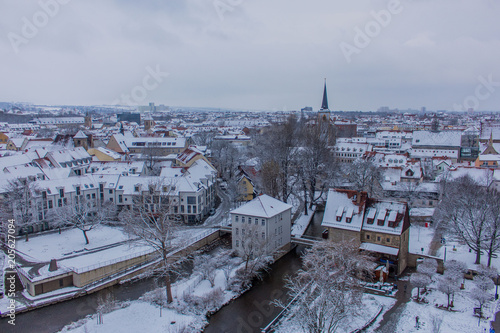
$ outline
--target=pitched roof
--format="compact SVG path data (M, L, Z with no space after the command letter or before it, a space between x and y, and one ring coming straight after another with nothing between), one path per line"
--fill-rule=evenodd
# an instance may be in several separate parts
M292 205L290 205L267 195L261 195L249 202L230 212L233 214L237 214L254 216L267 218L272 217L285 211L292 208Z
M88 136L84 133L82 132L84 131L79 130L75 135L73 138L80 139L86 139Z

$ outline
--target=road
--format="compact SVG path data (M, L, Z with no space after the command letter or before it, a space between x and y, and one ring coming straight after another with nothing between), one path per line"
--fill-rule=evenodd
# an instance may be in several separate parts
M205 221L203 225L206 226L212 226L223 225L225 221L229 216L229 212L231 208L231 204L230 199L226 191L216 187L216 195L220 198L221 202L216 210L214 215L208 217Z

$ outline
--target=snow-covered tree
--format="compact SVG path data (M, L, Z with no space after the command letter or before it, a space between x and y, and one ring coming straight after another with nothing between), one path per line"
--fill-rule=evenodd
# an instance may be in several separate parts
M204 279L209 281L213 288L215 284L215 278L216 274L217 264L213 256L205 254L203 255L199 255L194 258L194 272L198 273Z
M424 258L422 262L418 264L417 268L417 272L424 274L428 276L432 279L432 277L437 271L437 267L438 265L436 260L434 259L428 258Z
M296 299L294 306L296 310L294 318L305 332L335 332L342 321L354 314L361 304L361 299L363 292L361 282L363 278L370 277L374 265L370 257L359 251L358 245L351 242L336 243L325 241L316 244L306 252L303 258L303 267L296 276L288 278L287 283L290 298ZM284 303L276 301L279 306L286 307Z
M413 273L410 277L410 282L413 286L417 288L417 300L420 300L420 289L423 288L427 287L431 282L431 280L429 276L425 274L416 272L418 273Z
M75 198L75 202L71 202L61 207L57 207L50 211L49 216L55 226L67 226L81 230L87 244L89 244L89 239L87 233L101 224L109 221L114 217L116 210L116 206L111 202L105 202L103 203L94 199L87 199L82 196Z
M450 270L451 271L446 271L444 275L440 276L438 282L438 290L444 293L447 297L447 301L448 301L447 305L448 309L452 305L450 301L451 296L460 289L459 285L461 277L460 273L456 271Z
M487 301L491 299L491 295L489 291L494 288L494 284L491 278L487 276L480 275L475 276L473 281L475 286L472 291L471 295L473 299L477 301L481 312L482 312L482 307Z

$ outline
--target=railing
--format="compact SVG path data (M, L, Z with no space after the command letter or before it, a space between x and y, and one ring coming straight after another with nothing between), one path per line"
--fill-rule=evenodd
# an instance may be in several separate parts
M194 290L199 284L203 279L201 275L197 275L195 278L182 293L183 298L189 295L193 294Z
M134 258L149 254L150 254L156 251L153 250L148 250L137 253L133 253L126 256L124 256L103 262L100 262L96 264L87 266L80 268L78 268L72 267L72 270L78 274L89 271L106 266L123 261Z

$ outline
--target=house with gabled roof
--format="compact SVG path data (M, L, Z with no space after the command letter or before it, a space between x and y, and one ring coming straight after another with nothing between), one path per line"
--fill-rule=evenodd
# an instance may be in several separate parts
M244 238L253 238L267 247L266 252L272 253L289 245L291 240L291 213L292 205L283 202L267 195L260 195L254 199L235 209L230 212L232 224L232 249L241 254L243 245L242 242Z
M349 190L329 189L322 225L328 229L328 240L335 242L352 241L359 245L360 250L372 252L381 264L389 265L390 273L400 275L407 266L408 258L409 230L410 223L408 207L405 202L377 200L368 198L367 193Z

